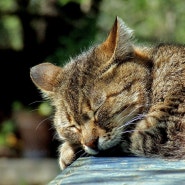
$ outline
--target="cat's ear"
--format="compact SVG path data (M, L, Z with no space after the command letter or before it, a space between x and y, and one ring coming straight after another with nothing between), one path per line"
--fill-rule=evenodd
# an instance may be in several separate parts
M117 58L124 58L124 55L126 58L128 54L133 52L132 43L132 41L133 31L125 25L121 18L117 17L112 28L107 38L98 48L99 55L103 55L100 57L103 58L106 60L110 60L113 56Z
M31 68L30 72L30 76L33 82L41 91L46 93L53 92L55 88L56 88L59 83L58 78L60 73L61 75L62 71L62 68L56 66L50 63L43 63L38 65L37 65Z

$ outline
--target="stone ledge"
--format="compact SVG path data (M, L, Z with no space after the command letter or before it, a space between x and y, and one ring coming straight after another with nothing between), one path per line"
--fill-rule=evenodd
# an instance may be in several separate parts
M154 158L127 157L84 157L78 159L63 171L59 173L57 177L52 180L48 185L108 185L185 185L185 160L179 160L174 161Z

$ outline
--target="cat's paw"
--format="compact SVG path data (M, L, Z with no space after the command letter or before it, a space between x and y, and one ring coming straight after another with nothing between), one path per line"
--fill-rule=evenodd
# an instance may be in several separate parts
M61 169L62 170L63 170L68 166L74 161L76 157L75 152L75 148L74 148L68 143L66 142L62 144L59 149L59 165Z

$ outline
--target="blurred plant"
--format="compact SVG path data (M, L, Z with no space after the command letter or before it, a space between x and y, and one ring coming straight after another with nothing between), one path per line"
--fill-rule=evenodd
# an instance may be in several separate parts
M63 27L65 27L66 28L61 30L69 30L67 31L61 31L61 33L58 40L58 45L53 54L48 56L47 59L48 61L62 65L68 62L69 58L74 56L86 49L95 41L96 33L97 32L96 21L98 14L98 6L101 1L102 0L58 0L58 4L61 9L61 12L66 10L65 15L63 20ZM73 9L76 11L78 12L74 12Z
M80 3L86 0L58 0L58 1L61 5L65 5L70 2L73 2Z
M52 113L52 108L49 104L48 102L43 102L37 105L37 108L34 110L30 110L32 109L28 106L29 107L24 107L22 103L19 101L14 101L12 105L12 111L15 112L22 111L24 110L30 112L37 112L39 115L44 116L50 116Z
M46 102L41 103L38 107L38 113L43 116L48 116L52 114L52 107Z
M106 33L109 29L116 16L118 16L122 18L128 26L134 29L137 35L137 39L142 42L147 42L151 43L155 42L175 42L180 43L185 42L185 36L184 32L185 22L185 16L184 11L185 5L183 0L178 0L178 3L172 0L166 1L157 0L153 1L145 0L134 0L130 1L126 0L120 0L110 1L108 4L106 0L103 0L100 6L100 13L99 17L98 24L102 31L98 33L97 38L101 37L102 33Z
M31 109L34 107L28 106L23 106L23 104L19 101L15 101L12 105L12 118L16 125L18 131L22 146L21 147L20 153L22 157L36 158L39 157L48 157L54 154L52 154L51 145L53 134L53 130L51 130L52 125L51 124L50 116L52 113L52 108L47 102L43 102L36 105L34 109Z
M16 0L6 0L4 1L0 1L0 11L13 11L17 9L17 5Z
M83 20L79 21L78 28L72 29L68 36L63 37L61 36L59 40L59 42L60 46L56 49L55 53L51 56L49 56L47 60L53 59L54 57L55 62L56 62L61 65L65 63L69 58L74 56L78 54L77 53L81 52L85 49L86 49L91 45L94 40L96 31L95 26L94 20L90 18L86 18L88 19L88 21ZM87 33L88 31L88 35Z
M28 119L31 116L36 117L34 116L38 115L44 118L50 116L52 112L52 108L51 107L48 103L44 102L40 103L34 111L31 111L29 107L24 107L21 102L17 101L16 101L12 103L13 116L8 119L4 121L0 124L0 156L15 157L19 156L20 151L21 152L23 143L22 138L19 138L18 134L20 130L19 129L18 125L20 124L18 123L17 123L15 118L17 114L21 115L22 112L26 113L23 115L28 115ZM28 128L30 123L28 120L25 123L26 128L28 125ZM40 123L38 123L35 119L35 125ZM36 127L32 130L37 130ZM32 132L31 129L30 132Z
M0 146L7 146L11 148L14 147L16 147L18 143L18 140L15 134L16 128L15 123L11 120L7 120L3 122L0 126Z
M6 120L0 125L0 157L18 157L20 152L22 143L20 139L18 138L16 134L17 130L15 123L10 119Z
M22 29L20 21L17 16L7 15L5 16L3 16L0 20L0 29L1 33L0 38L0 47L4 48L8 48L10 47L16 50L18 50L22 49L23 45L22 38Z

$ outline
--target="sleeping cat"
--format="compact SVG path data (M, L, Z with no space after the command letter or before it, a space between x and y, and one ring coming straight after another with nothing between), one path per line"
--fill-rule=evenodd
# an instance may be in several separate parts
M133 41L133 31L127 27L121 19L117 17L113 26L106 40L102 43L93 47L74 58L62 68L49 63L43 63L31 68L31 77L33 82L41 91L46 99L47 97L55 108L54 123L55 127L62 144L59 148L59 163L62 170L74 161L78 152L82 150L91 155L98 155L102 153L115 153L139 156L171 158L176 158L181 159L185 158L185 47L180 45L162 44L150 47L141 47L136 45Z

